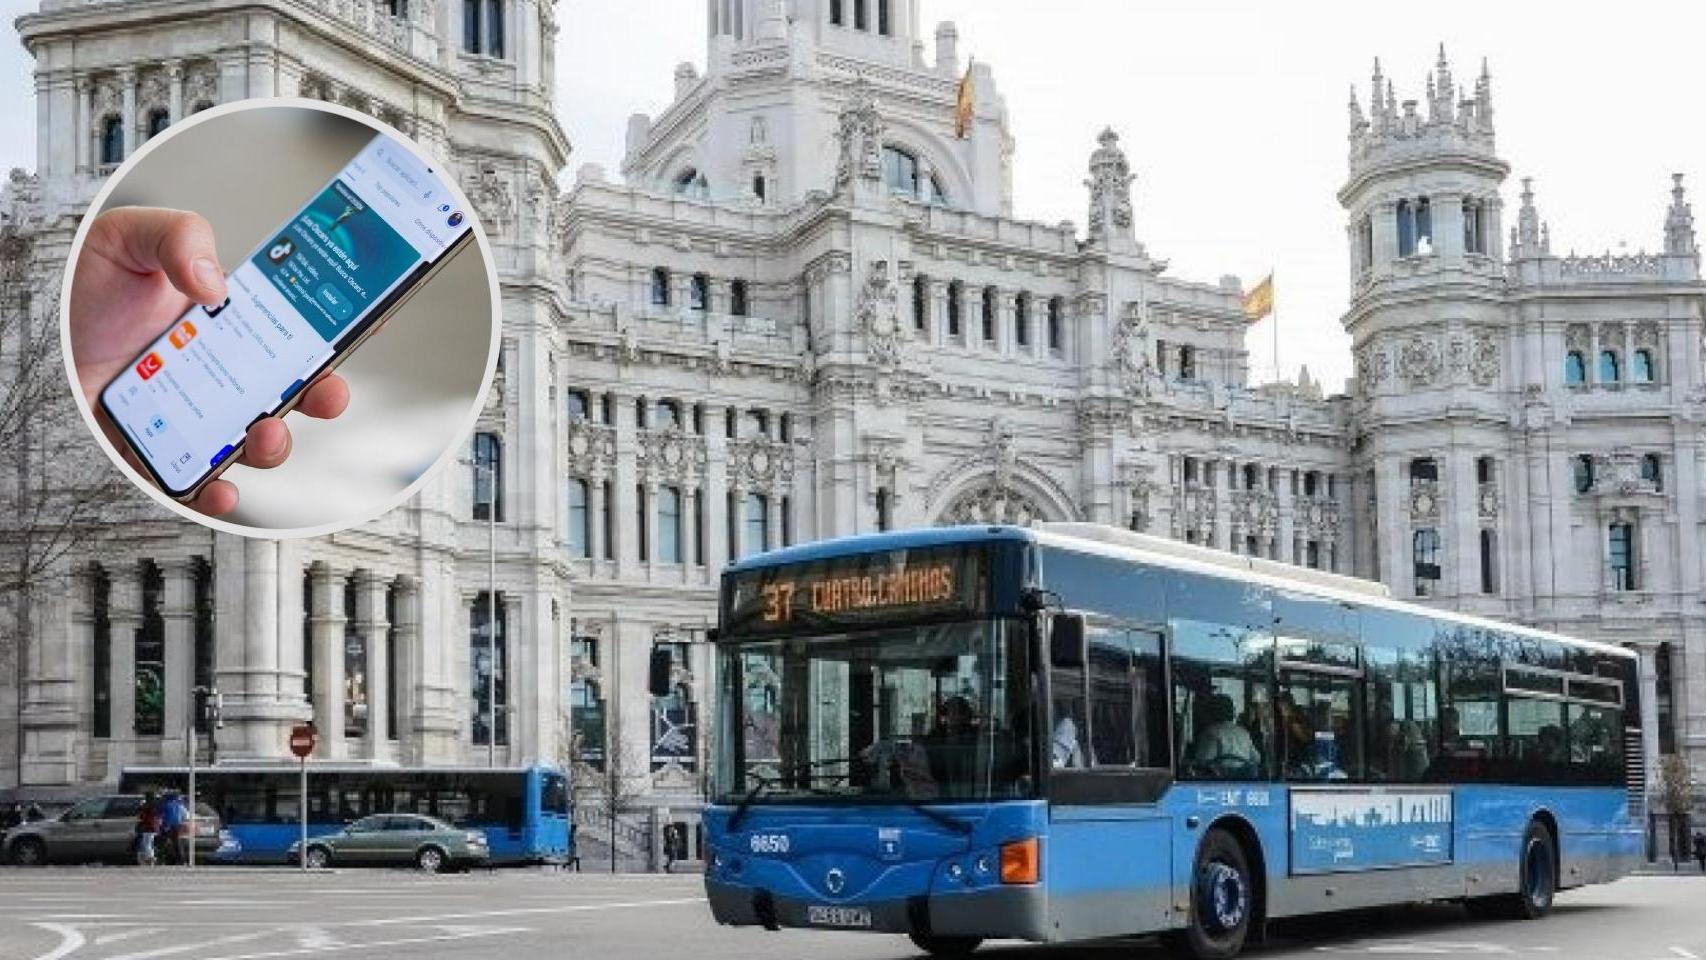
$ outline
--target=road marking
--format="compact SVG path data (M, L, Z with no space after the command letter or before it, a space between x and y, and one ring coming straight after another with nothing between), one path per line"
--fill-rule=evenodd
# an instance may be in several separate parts
M162 927L137 927L116 930L96 936L94 943L102 946L138 936L162 932Z
M1672 946L1668 948L1674 955L1682 960L1701 960L1698 956L1692 952L1680 946Z
M202 941L174 945L126 954L109 958L107 960L150 960L150 958L164 957L216 946L253 940L273 934L275 930L271 928L224 936Z
M61 943L53 950L34 959L36 960L60 960L83 946L86 940L83 934L74 927L65 924L37 922L35 926L61 935Z
M514 934L528 932L530 928L522 927L470 928L462 927L448 927L452 932L440 935L404 938L384 941L338 943L329 945L304 947L255 953L209 957L204 960L264 960L270 958L313 955L348 950L368 949L460 940L482 937Z
M444 913L424 916L396 917L344 922L330 926L377 926L412 923L431 923L442 920L471 919L491 917L582 912L612 909L657 906L695 904L707 902L705 897L675 899L534 907L460 913Z

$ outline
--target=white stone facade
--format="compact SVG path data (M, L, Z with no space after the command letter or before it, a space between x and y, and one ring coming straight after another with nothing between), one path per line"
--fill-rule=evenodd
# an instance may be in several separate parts
M503 48L468 53L462 3L317 2L141 4L50 3L19 26L38 63L40 167L8 187L13 228L33 237L44 285L102 173L100 118L117 114L139 136L163 80L169 118L201 101L296 93L358 104L415 135L457 168L493 239L505 295L503 370L479 430L499 437L499 521L488 528L467 466L452 470L407 507L350 534L283 544L223 537L138 509L143 536L63 561L66 588L36 602L22 741L26 785L100 781L125 763L173 757L196 647L226 697L225 755L280 756L289 723L315 715L331 756L412 762L480 762L470 637L483 612L490 535L508 645L508 762L563 759L571 701L585 722L595 697L630 751L649 753L654 801L689 808L700 793L707 743L679 734L710 721L707 649L718 571L732 556L808 539L930 523L1089 519L1388 581L1399 595L1646 647L1669 672L1667 741L1706 761L1706 646L1701 533L1702 293L1691 218L1678 181L1657 255L1554 256L1527 190L1506 246L1490 83L1483 74L1462 98L1442 58L1421 112L1376 76L1370 111L1352 102L1350 174L1341 193L1354 281L1347 315L1358 371L1347 395L1324 398L1312 383L1250 386L1239 278L1182 281L1139 242L1130 163L1112 130L1087 147L1085 229L1011 217L1013 139L992 69L976 64L964 113L954 27L922 34L921 0L712 0L707 71L678 68L675 99L660 115L631 118L621 182L591 166L562 194L554 177L569 155L550 102L556 0L478 3L482 47L502 21ZM163 650L166 733L135 734L135 644L98 642L142 629ZM682 702L654 704L643 689L649 648L680 641ZM388 677L350 705L349 674ZM1439 568L1419 585L1417 559Z

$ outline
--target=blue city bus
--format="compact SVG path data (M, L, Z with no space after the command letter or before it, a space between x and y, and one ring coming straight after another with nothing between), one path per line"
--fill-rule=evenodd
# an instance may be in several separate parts
M414 813L434 816L461 827L485 832L494 864L516 864L564 861L569 856L571 803L568 780L562 772L546 765L515 768L459 767L391 767L315 761L309 764L308 805L310 836L328 832L374 813ZM238 763L196 769L197 798L217 811L240 848L223 862L283 863L300 834L300 770L294 763ZM188 772L186 767L134 767L125 769L120 779L120 792L188 790Z
M713 800L704 817L710 848L705 882L712 913L720 924L844 929L905 934L931 956L964 956L988 938L1059 942L1158 932L1188 956L1232 958L1270 919L1420 900L1463 900L1473 912L1527 919L1546 914L1557 890L1619 878L1643 857L1644 778L1634 656L1622 648L1394 601L1382 585L1088 524L1050 524L1038 529L963 527L862 536L781 550L731 565L723 578L718 632L718 747Z

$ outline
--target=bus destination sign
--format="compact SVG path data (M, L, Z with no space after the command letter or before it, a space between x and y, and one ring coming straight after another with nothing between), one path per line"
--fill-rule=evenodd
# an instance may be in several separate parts
M983 552L978 549L937 547L856 555L794 565L764 568L732 576L726 599L724 635L812 632L861 628L888 623L978 613L984 609L988 583Z

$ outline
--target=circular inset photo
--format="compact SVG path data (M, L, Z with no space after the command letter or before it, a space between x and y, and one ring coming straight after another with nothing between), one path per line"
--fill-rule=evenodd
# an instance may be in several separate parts
M486 396L499 351L499 296L491 250L451 172L402 134L346 107L307 100L248 100L202 111L156 135L106 181L75 236L60 303L66 368L88 424L119 468L156 500L185 516L227 532L274 537L326 534L367 521L402 503L462 449Z

